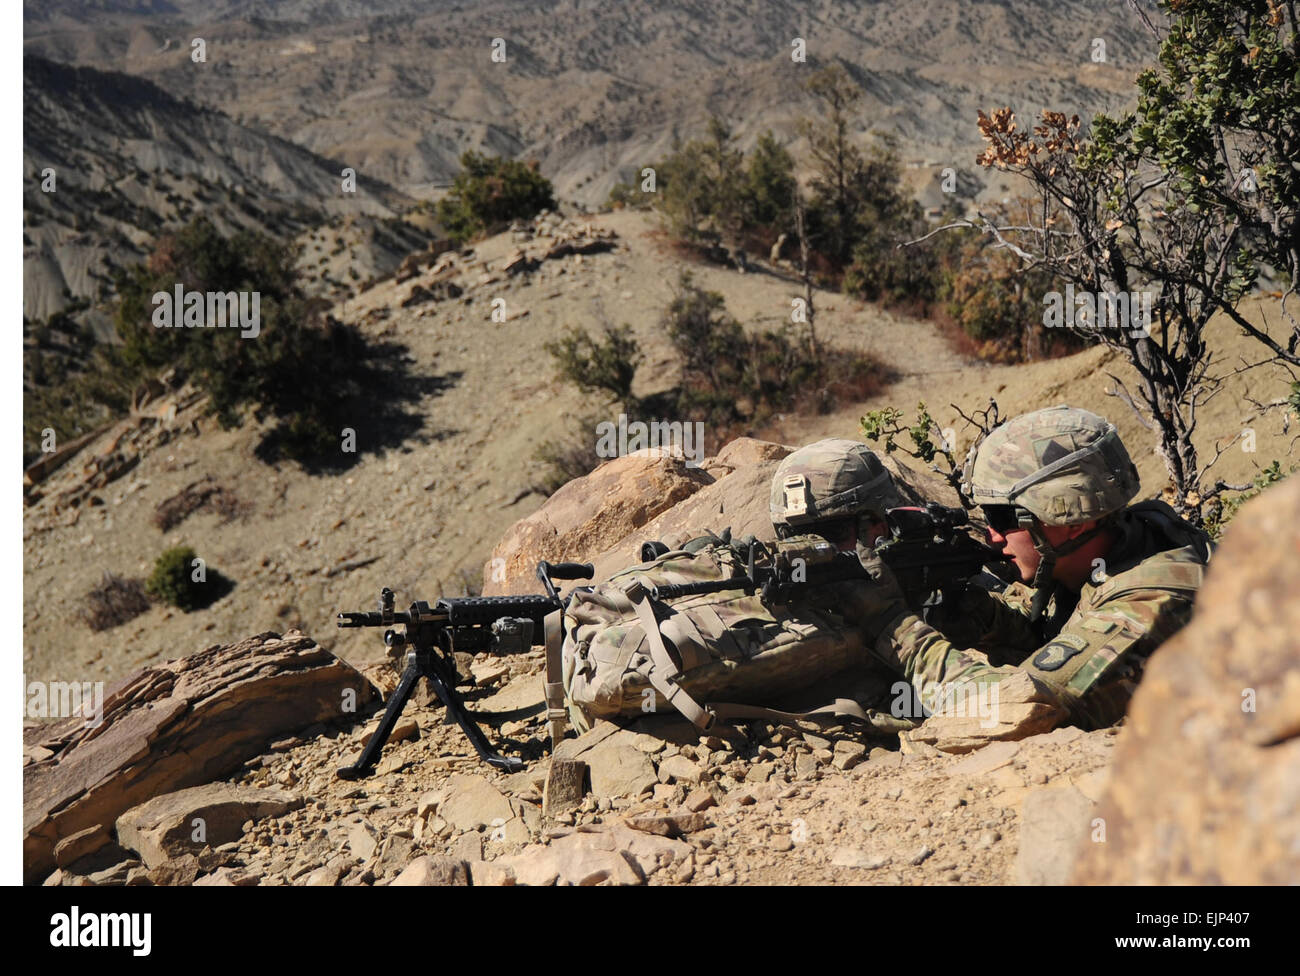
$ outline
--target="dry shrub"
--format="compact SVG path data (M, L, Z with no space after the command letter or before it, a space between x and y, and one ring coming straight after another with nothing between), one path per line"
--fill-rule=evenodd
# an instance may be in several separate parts
M148 610L152 604L140 579L120 577L106 570L100 583L89 591L83 600L82 617L91 630L98 632L120 625Z
M244 507L234 492L216 484L210 476L188 485L175 495L158 504L152 518L153 524L163 532L169 531L196 511L208 511L217 514L224 524L233 520L243 514Z

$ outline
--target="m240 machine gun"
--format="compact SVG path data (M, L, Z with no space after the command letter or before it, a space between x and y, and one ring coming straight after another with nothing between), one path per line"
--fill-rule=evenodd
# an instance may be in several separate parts
M522 759L500 755L491 745L456 690L458 675L453 654L458 651L508 654L524 652L545 643L544 619L564 604L552 580L591 579L595 568L590 564L567 563L553 564L541 561L536 572L548 593L510 596L440 598L432 604L417 600L405 611L394 610L394 591L385 587L381 592L378 611L338 613L338 628L387 627L383 639L391 656L405 656L405 667L398 685L390 698L382 720L355 763L337 770L342 779L358 779L370 773L419 679L426 678L448 712L458 723L481 760L510 773L522 768ZM402 631L392 629L392 625L405 625Z

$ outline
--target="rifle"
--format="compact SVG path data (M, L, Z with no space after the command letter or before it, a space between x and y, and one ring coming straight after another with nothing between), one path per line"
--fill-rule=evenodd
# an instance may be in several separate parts
M989 564L1010 563L1011 557L1003 552L976 540L966 530L971 525L966 509L946 507L932 502L923 507L900 507L887 510L885 519L891 537L877 546L875 551L895 575L905 594L941 594L979 574Z
M402 632L386 629L383 640L391 657L405 654L405 668L378 727L355 763L337 770L340 778L352 780L369 774L419 679L426 677L449 714L455 719L482 761L508 772L518 771L524 764L519 758L503 756L493 749L456 689L459 679L453 652L519 653L545 643L544 618L564 605L552 579L591 579L595 572L592 564L562 563L554 565L541 560L536 571L548 593L511 596L440 598L432 606L422 600L412 603L407 611L395 611L393 590L382 588L377 612L339 612L336 621L338 628L405 626Z
M1007 562L1010 557L976 540L963 530L970 522L965 510L929 503L924 507L897 507L885 511L885 522L891 536L873 550L894 573L908 598L927 596L926 608L942 603L944 592L981 572L987 563ZM772 552L766 545L751 538L744 543L747 547L745 572L732 578L684 584L666 584L651 589L650 596L658 600L735 589L758 593L767 606L789 603L807 586L870 577L855 551L842 551L818 535L801 535L775 542Z

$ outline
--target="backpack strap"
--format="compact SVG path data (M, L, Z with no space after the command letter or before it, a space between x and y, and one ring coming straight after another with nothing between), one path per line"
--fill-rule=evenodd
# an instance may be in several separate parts
M857 701L849 699L836 699L833 703L804 712L789 712L749 705L728 703L710 703L707 707L719 720L742 719L763 719L788 724L800 721L809 721L824 717L849 718L865 723L883 731L899 732L916 728L919 723L911 720L898 718L873 710L863 710Z
M568 723L568 718L563 681L562 647L563 641L563 608L552 612L544 618L545 648L545 673L544 692L548 725L553 751L563 739Z
M623 590L641 625L649 648L652 665L647 677L653 687L675 708L694 725L702 731L707 730L713 725L714 716L681 688L676 679L680 676L680 671L668 653L645 586L640 580L635 580Z

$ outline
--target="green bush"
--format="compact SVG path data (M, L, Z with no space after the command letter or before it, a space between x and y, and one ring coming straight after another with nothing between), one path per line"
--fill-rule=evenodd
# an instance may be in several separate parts
M885 368L869 356L814 343L810 330L787 323L779 328L748 332L726 310L723 296L697 287L689 273L683 273L660 323L681 358L681 381L674 387L638 400L629 394L640 354L628 328L607 327L603 344L575 330L549 347L563 377L583 389L608 391L629 412L706 424L708 442L718 446L739 435L753 436L779 411L826 413L840 402L872 398L891 377ZM548 495L572 479L586 475L601 462L593 432L603 418L597 415L585 417L564 435L541 445L533 456L539 473L532 489Z
M607 324L604 328L604 340L599 342L580 330L571 327L559 341L545 343L544 348L554 358L559 378L569 380L583 392L604 391L622 405L632 402L631 390L636 368L644 358L628 326L615 328Z
M188 546L178 546L166 550L156 560L151 574L145 585L146 592L164 602L187 612L206 605L207 601L203 583L193 579L193 562L196 557L195 550Z
M885 370L871 358L831 347L815 350L809 338L787 322L779 328L748 332L726 311L723 295L696 287L689 273L684 273L663 318L663 327L682 359L682 381L674 393L676 414L704 419L722 434L737 434L767 421L775 413L786 410L826 412L838 400L872 395L887 378Z
M552 184L539 174L535 161L527 164L499 157L491 157L467 151L460 158L462 170L456 177L449 194L436 204L436 215L451 239L457 243L463 243L480 234L494 231L513 220L531 218L543 209L556 209Z
M372 350L360 331L325 314L326 302L305 297L298 286L295 249L259 234L243 232L226 239L207 219L196 220L178 234L162 239L147 264L138 265L119 277L116 327L123 344L114 353L125 386L163 368L177 367L209 396L211 407L224 427L238 426L244 406L271 414L277 422L273 435L278 453L300 462L338 452L339 430L355 423L355 413L342 393L356 385ZM189 292L257 291L260 297L260 332L246 339L237 328L211 329L156 328L151 324L154 293L171 293L179 282Z
M907 247L900 247L905 241L923 236L930 228L917 201L899 199L890 211L877 219L863 221L852 250L852 261L845 271L842 290L865 300L892 303L914 302L925 311L938 294L941 282L941 249L945 241L938 239Z
M606 208L613 210L627 209L642 210L651 208L656 200L656 194L643 191L639 179L629 182L618 181L611 190L606 202Z
M1203 527L1213 540L1220 541L1227 526L1246 502L1258 495L1270 486L1282 481L1296 471L1298 466L1294 465L1286 471L1282 471L1280 461L1274 460L1269 466L1261 470L1254 480L1251 488L1213 506L1204 515Z
M744 372L748 360L749 344L741 324L725 310L725 298L719 293L705 291L694 284L692 276L687 272L682 274L672 300L664 314L662 322L664 330L682 359L681 403L686 409L703 408L708 415L734 415L738 400L746 394Z

